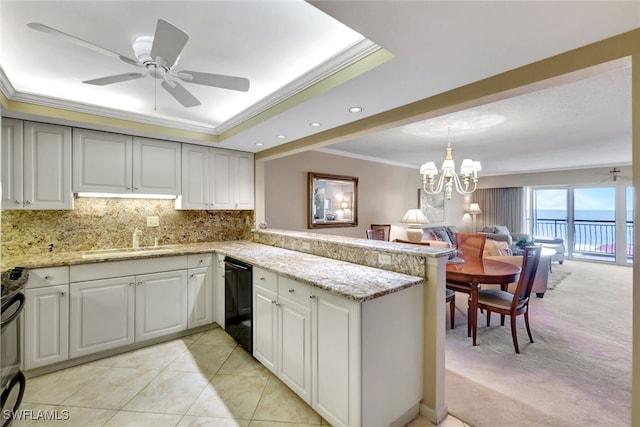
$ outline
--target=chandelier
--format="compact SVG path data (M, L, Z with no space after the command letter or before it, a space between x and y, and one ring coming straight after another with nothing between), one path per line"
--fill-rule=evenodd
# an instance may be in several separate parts
M420 171L422 175L423 187L424 191L430 194L436 194L441 193L444 189L447 201L451 199L453 188L460 194L469 194L474 192L477 187L478 178L477 174L481 169L481 165L479 161L474 161L471 159L464 159L462 162L459 176L455 171L455 163L452 156L452 148L450 142L450 125L448 128L448 143L445 158L442 165L442 173L437 179L438 170L434 162L426 162L421 166Z

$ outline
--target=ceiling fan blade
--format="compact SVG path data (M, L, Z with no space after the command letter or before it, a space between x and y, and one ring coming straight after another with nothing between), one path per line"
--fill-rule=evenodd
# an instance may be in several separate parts
M130 65L141 67L143 66L136 60L125 56L121 54L79 38L55 29L40 23L34 22L28 22L27 26L35 30L43 32L47 34L53 35L83 47L103 54L120 60Z
M245 78L200 72L183 70L176 73L181 80L192 83L217 87L245 92L249 90L250 85L250 81Z
M151 57L155 62L159 56L165 62L159 66L166 66L170 68L174 65L189 38L187 34L165 20L159 19L156 28L151 51Z
M144 77L147 73L126 73L124 74L114 75L106 77L88 80L82 82L86 84L97 85L107 85L120 82L132 80Z
M181 104L186 108L194 107L201 104L199 100L195 98L192 94L179 83L175 81L164 80L166 81L162 81L161 86L175 98Z

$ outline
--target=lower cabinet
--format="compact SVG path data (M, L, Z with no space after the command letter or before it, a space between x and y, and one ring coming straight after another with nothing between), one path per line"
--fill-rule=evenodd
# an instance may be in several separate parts
M70 307L70 339L69 354L71 358L77 357L134 343L136 276L123 277L75 283L70 285L71 300Z
M139 341L154 338L187 329L187 271L182 270L136 276L135 315L135 341Z
M67 360L68 356L69 320L69 284L25 290L26 305L23 315L24 323L24 354L23 365L25 370L31 369Z
M422 396L421 382L422 330L422 287L416 286L363 302L354 300L254 266L254 356L333 426L380 427L404 423L407 416L416 411Z
M361 426L361 372L360 368L361 340L360 303L314 288L312 296L312 321L313 328L311 333L312 351L312 407L330 423L335 426Z

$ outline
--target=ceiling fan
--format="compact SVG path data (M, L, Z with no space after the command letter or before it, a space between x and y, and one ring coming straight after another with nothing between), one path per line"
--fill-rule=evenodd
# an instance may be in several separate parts
M136 60L121 54L42 24L34 22L26 24L32 29L56 36L81 46L117 59L130 65L146 69L142 72L133 72L115 75L83 81L82 83L102 86L142 78L149 75L161 81L161 86L182 105L187 108L196 106L201 104L199 100L188 91L177 79L185 82L240 91L248 91L250 83L246 78L194 71L180 70L175 69L179 56L189 39L188 34L165 20L159 18L154 36L140 36L132 44Z
M618 178L625 180L631 180L628 177L620 175L621 171L615 167L608 171L609 177L603 180L602 182L608 181L610 178L613 182L617 182ZM600 175L605 175L602 173L600 173Z

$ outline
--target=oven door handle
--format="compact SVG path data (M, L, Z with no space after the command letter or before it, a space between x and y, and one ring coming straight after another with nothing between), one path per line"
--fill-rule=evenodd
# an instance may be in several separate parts
M19 305L17 309L6 319L2 319L0 324L2 329L18 316L21 312L24 306L25 298L24 294L20 292L16 294L5 304L3 304L2 309L3 312L13 305L17 302Z

